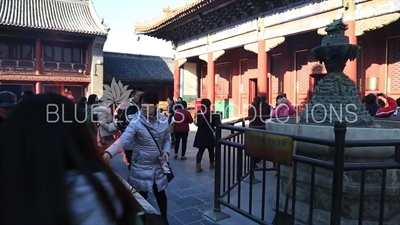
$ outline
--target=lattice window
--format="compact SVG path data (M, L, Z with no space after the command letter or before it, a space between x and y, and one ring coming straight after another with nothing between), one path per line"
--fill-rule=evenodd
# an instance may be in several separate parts
M216 95L223 95L227 97L228 97L232 94L230 93L231 75L231 71L230 64L223 64L221 65L216 65L215 72L216 70Z
M281 55L275 55L270 58L271 71L272 79L272 93L282 93L283 91L283 76L281 70Z
M72 56L71 58L72 54L72 49L68 48L64 48L64 61L67 62L71 62L72 60Z
M391 87L390 85L391 92L400 92L400 37L396 38L393 38L389 39L388 46L388 62L390 70L388 71L391 76Z
M15 41L14 42L6 39L3 43L0 44L0 59L4 59L23 60L33 60L33 48L31 44L25 43L19 43Z
M214 77L215 81L215 94L218 95L222 95L223 93L223 79L221 77L222 72L223 68L223 65L219 65L215 66L215 73Z
M3 59L8 58L9 54L9 46L5 44L0 44L0 58Z
M202 69L201 82L201 92L203 96L206 95L207 95L207 84L206 80L207 72L207 68L205 65Z
M241 63L241 78L242 92L248 94L249 92L249 79L253 78L257 78L258 71L257 66L257 59L250 59L248 60L243 60Z
M308 63L310 59L310 54L307 50L303 52L297 52L296 55L296 69L297 89L296 91L297 95L297 99L296 103L297 107L297 113L300 114L304 110L308 100L309 83L310 75L310 71L308 65Z
M33 49L31 45L30 45L24 44L26 45L22 45L22 57L20 57L24 60L32 60L33 58Z
M44 46L44 59L45 61L49 61L53 59L53 53L52 49L53 50L51 46Z
M54 60L57 62L62 61L62 48L60 47L54 47Z
M247 70L249 74L249 78L257 78L258 72L258 66L257 59L251 59L247 60L248 62Z
M297 92L300 93L307 93L309 89L309 70L308 68L309 52L307 51L303 52L300 52L296 54L296 68L297 74L298 88Z

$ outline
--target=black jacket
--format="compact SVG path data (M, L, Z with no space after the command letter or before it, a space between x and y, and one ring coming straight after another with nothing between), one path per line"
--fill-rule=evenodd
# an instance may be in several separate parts
M272 108L268 103L264 102L263 103L262 101L261 106L263 110L264 108L266 115L270 115L271 113L271 108Z
M194 138L193 147L201 149L207 148L209 149L213 149L215 145L214 134L216 128L220 123L221 125L221 114L219 113L212 113L210 119L210 116L205 116L206 118L204 118L200 111L197 111L195 118L198 122L197 127L198 125L197 131ZM208 121L208 125L204 120L205 119ZM200 120L204 121L200 123ZM210 128L211 125L212 131Z
M174 107L175 109L175 104L172 104L168 106L168 122L171 123L172 119L174 116L175 112Z
M366 104L366 109L369 113L371 116L375 116L377 112L380 107L375 103L371 103L373 104Z
M5 119L1 117L0 118L0 150L1 148L2 135L4 131L3 132L5 121Z

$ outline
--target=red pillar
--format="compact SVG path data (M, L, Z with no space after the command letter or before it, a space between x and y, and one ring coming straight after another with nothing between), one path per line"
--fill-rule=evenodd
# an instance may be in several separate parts
M87 86L87 96L91 95L91 83L88 83Z
M35 92L36 94L40 94L42 91L42 83L40 82L36 82L35 85Z
M232 50L231 59L231 70L232 82L230 85L231 90L230 92L232 96L231 96L233 103L233 116L237 117L238 116L239 116L241 112L239 106L240 92L239 88L240 84L240 50L241 49L237 48Z
M90 42L88 45L87 56L87 60L86 75L91 75L91 71L92 61L93 57L92 59L92 45Z
M257 87L258 91L258 96L264 96L262 95L268 96L268 87L267 68L267 53L265 47L265 40L259 40L258 43L258 55L257 59L258 65Z
M357 82L357 59L353 61L348 61L344 70L344 73L353 81L356 86ZM357 38L355 34L355 21L353 20L349 21L344 22L348 25L348 29L345 32L345 36L346 34L349 38L349 43L352 44L357 45Z
M40 38L36 38L35 51L35 72L37 75L41 74L42 70L42 49L41 40Z
M215 77L214 66L213 53L211 52L208 53L207 66L207 88L207 97L211 102L213 106L215 103Z
M174 95L174 99L178 98L180 95L180 69L178 60L175 60L174 63L174 93L173 91Z

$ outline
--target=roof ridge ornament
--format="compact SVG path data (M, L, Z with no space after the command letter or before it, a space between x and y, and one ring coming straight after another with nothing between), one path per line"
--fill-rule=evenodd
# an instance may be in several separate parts
M327 34L326 36L322 38L322 44L321 46L333 45L342 44L349 44L349 37L345 35L345 31L348 29L348 25L347 25L343 22L342 18L339 19L335 20L334 19L332 23L328 24L326 29L324 30L328 33Z
M328 35L340 35L344 36L345 35L345 31L348 29L348 25L343 22L342 18L335 20L330 24L328 24L327 28L324 30L326 31Z
M161 10L165 13L169 14L171 11L170 6L168 6L162 9L164 10Z

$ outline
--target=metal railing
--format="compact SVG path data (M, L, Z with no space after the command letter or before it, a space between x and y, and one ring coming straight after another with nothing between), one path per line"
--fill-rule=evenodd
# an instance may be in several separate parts
M297 171L299 163L310 166L311 170L310 179L309 202L307 224L313 224L314 202L318 200L315 194L316 170L321 168L332 172L332 187L329 222L330 225L341 225L344 172L355 171L361 171L359 197L358 224L363 225L365 188L366 184L366 171L372 170L377 171L382 171L380 190L379 215L378 225L384 225L384 220L387 170L394 169L400 169L400 140L369 140L345 140L347 128L345 123L336 123L334 129L335 139L323 139L306 136L285 134L245 127L245 121L250 118L244 118L219 125L216 132L215 174L214 193L214 205L213 210L204 214L215 221L224 219L230 216L220 210L222 205L243 216L259 224L272 224L266 217L266 201L268 189L271 185L267 185L267 171L276 170L276 190L269 189L269 191L276 191L275 208L276 213L280 208L280 196L282 167L279 163L275 168L267 166L267 161L263 159L262 168L255 168L254 158L247 155L244 142L246 131L256 131L264 134L281 135L291 137L293 141L316 144L331 147L333 151L333 161L322 160L297 154L292 156L293 176L293 187L291 193L291 215L296 215L296 196L298 176ZM345 162L345 148L354 147L373 147L376 146L395 146L394 162L374 162L352 163ZM261 213L257 216L253 207L254 199L254 190L252 186L256 183L262 183L261 194L257 200L261 197ZM261 181L257 180L253 174L258 171L262 172ZM230 131L229 135L222 137L222 131ZM243 198L248 200L247 207L243 207ZM233 126L240 122L242 126ZM247 181L250 185L242 184ZM279 162L272 160L272 164Z

